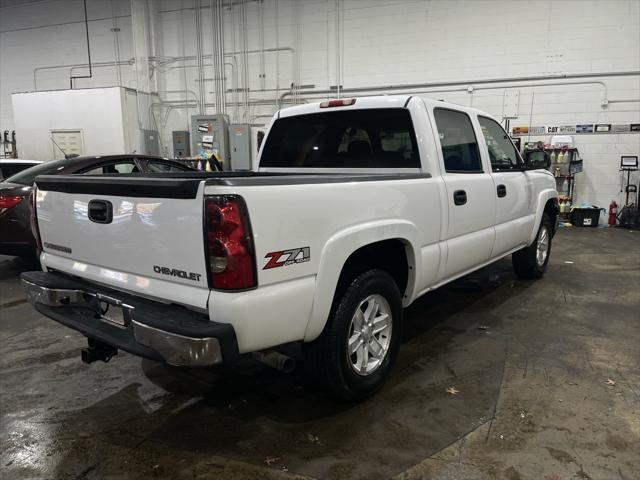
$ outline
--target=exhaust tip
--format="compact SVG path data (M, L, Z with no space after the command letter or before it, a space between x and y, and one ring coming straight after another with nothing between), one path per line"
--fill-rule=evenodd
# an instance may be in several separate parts
M293 358L276 351L270 350L254 353L255 358L262 363L283 373L288 374L293 372L295 368L295 361Z

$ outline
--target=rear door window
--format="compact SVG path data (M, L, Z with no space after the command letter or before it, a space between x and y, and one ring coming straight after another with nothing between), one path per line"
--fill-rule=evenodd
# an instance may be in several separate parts
M183 166L176 164L165 162L153 160L147 160L147 168L149 172L156 173L175 173L187 171L193 170L186 165Z
M471 121L467 114L459 111L441 108L435 108L434 114L443 155L445 168L446 172L453 173L483 173L477 141Z
M140 171L137 166L133 161L129 160L130 161L121 161L111 162L99 165L100 166L91 167L87 170L79 172L86 175L119 174L140 173Z
M407 109L365 109L325 112L277 119L269 132L261 157L260 167L312 168L420 168L420 160L416 140L410 114Z

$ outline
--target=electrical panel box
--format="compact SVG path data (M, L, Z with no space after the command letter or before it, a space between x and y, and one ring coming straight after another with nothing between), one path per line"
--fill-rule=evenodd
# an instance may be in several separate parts
M175 158L188 158L191 156L190 139L190 133L187 131L172 131L173 150L173 154Z
M144 154L147 155L159 156L160 153L158 133L153 130L141 130L142 135L143 139Z
M519 108L519 90L506 90L503 94L503 118L518 118L519 114L518 112Z
M218 115L193 115L191 118L191 137L192 155L199 155L203 157L214 154L223 167L223 170L230 170L229 132L228 118L224 115Z
M235 124L230 126L230 142L231 164L231 170L237 171L242 170L247 171L252 169L251 133L251 126L248 124Z

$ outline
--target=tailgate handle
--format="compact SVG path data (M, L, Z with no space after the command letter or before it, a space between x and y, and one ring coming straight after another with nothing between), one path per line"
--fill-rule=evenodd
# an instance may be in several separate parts
M113 218L113 207L110 201L103 200L91 200L88 205L88 216L91 221L96 223L107 224L111 223Z

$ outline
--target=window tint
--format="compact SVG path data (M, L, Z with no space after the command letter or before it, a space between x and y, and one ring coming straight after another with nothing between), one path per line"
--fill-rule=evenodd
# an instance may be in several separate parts
M29 167L29 165L25 164L21 165L9 164L2 164L0 167L0 179L8 178L8 177L12 176Z
M268 134L261 158L261 167L320 168L419 168L420 162L417 145L409 111L405 109L362 109L356 110L327 112L277 119Z
M519 164L518 155L516 150L508 136L499 124L493 120L485 117L478 117L487 146L490 158L492 170L496 171L513 170L518 168Z
M434 115L438 131L444 159L445 168L447 172L460 173L482 173L482 169L479 151L471 120L465 113L452 110L438 108L434 110Z
M44 175L55 174L56 172L72 163L73 159L63 159L61 160L44 162L36 166L24 170L6 179L5 181L25 185L33 185L35 178L39 175Z
M192 170L188 166L184 165L185 166L175 164L158 161L153 160L149 160L147 165L149 172L158 173L174 173L186 171Z
M138 168L133 161L120 161L105 164L85 170L80 173L87 175L116 174L140 173Z

